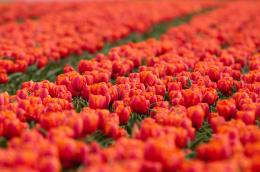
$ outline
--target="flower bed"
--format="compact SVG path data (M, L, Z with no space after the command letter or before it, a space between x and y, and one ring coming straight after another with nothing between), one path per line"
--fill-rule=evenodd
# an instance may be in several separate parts
M259 154L260 136L259 120L260 114L260 41L260 19L258 2L243 1L233 1L207 14L195 17L190 23L178 27L172 28L158 40L150 39L142 42L125 44L111 49L107 55L99 54L93 59L80 61L76 70L69 65L64 68L64 73L58 76L55 82L46 81L38 82L29 81L22 84L22 88L17 91L15 95L0 93L0 134L7 144L5 149L0 149L0 166L3 170L32 171L58 171L70 169L77 171L121 171L154 172L180 171L187 172L228 171L232 172L242 171L255 172L260 171Z

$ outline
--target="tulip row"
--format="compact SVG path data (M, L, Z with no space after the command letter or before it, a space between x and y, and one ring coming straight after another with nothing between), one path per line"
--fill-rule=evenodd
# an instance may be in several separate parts
M64 3L46 2L42 3L40 2L36 3L16 2L14 3L1 3L0 6L0 11L4 11L4 12L0 17L0 24L5 24L9 22L24 22L25 20L32 19L37 19L45 15L52 13L54 13L67 10L75 10L81 7L80 6L80 5L76 3L70 2Z
M138 32L142 33L146 31L153 25L160 22L165 21L188 14L195 11L198 11L213 4L208 2L197 4L192 2L188 5L183 2L177 2L166 1L164 2L154 1L144 2L120 1L118 2L110 2L104 3L94 2L78 3L74 6L79 7L77 10L57 10L58 15L55 13L44 15L38 20L27 20L23 23L7 22L9 23L1 25L0 31L1 35L0 44L0 83L4 83L8 82L8 73L23 72L30 66L35 64L40 68L45 66L48 62L58 60L72 54L81 54L84 50L92 53L102 48L104 44L118 40L134 32Z
M136 171L140 172L185 171L243 171L256 172L260 170L259 157L260 130L256 123L260 116L260 102L259 67L260 63L259 48L259 7L255 2L237 2L228 3L223 7L205 15L195 18L189 24L172 29L162 37L160 41L152 39L138 43L131 43L111 49L107 56L100 54L91 60L82 60L78 66L78 72L70 66L64 67L64 73L58 76L55 83L45 81L37 83L32 81L23 83L22 87L16 94L11 96L6 93L0 95L1 131L0 135L9 139L7 150L0 150L0 166L3 170L30 171L59 171L63 168L68 168L83 164L84 166L78 171ZM99 131L116 140L114 144L106 148L102 148L96 143L85 144L82 140L86 135ZM206 143L201 143L193 150L189 149L189 143L197 139L198 133L206 122L210 125L213 135ZM87 101L89 107L85 107L77 114L73 108L72 99L79 96ZM143 121L133 126L131 133L127 133L124 128L129 122L134 114L147 117ZM186 159L192 152L196 156L192 159ZM240 13L235 13L236 9L240 9ZM31 122L37 123L32 127Z

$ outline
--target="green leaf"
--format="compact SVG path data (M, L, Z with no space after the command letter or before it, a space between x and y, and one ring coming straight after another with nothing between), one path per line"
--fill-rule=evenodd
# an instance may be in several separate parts
M188 84L187 85L189 89L192 85L192 82L189 78L188 80Z
M43 136L47 136L48 134L48 133L44 128L40 128L38 129L39 131Z
M212 104L214 105L210 105L210 112L217 112L216 108L216 104Z
M110 82L111 83L114 85L116 84L116 79L111 79Z
M89 144L90 143L95 142L99 143L102 147L106 147L114 143L114 139L112 138L110 138L106 136L100 131L99 130L95 132L90 135L87 136L84 140L84 142Z
M108 108L110 112L114 112L114 110L112 104L110 103Z
M202 126L198 131L197 129L196 136L195 140L192 141L187 144L187 148L193 150L199 145L199 144L204 143L209 141L212 135L212 130L208 122L204 121L203 125Z
M23 75L23 73L17 72L19 73L14 73L9 76L9 82L15 81L15 80Z
M224 99L228 99L230 96L225 95L219 90L217 90L218 98L222 100Z
M189 160L190 159L192 159L196 157L196 152L193 150L191 153L187 154L185 158Z
M246 64L242 69L242 73L245 74L249 73L249 66Z
M78 97L74 97L72 103L73 101L73 105L75 109L78 113L81 112L81 111L83 107L87 107L88 105L88 101L83 99L82 97L76 96Z
M7 148L7 139L4 137L0 137L0 148Z
M35 121L30 121L29 123L29 127L30 129L34 128L36 124Z
M236 93L237 92L237 88L236 88L235 84L233 84L232 89L232 94Z
M140 114L136 113L132 113L129 119L127 124L122 126L128 133L131 137L132 133L132 130L134 125L136 125L140 126L141 121L142 121L149 116L147 115Z
M169 94L167 90L164 97L164 101L169 101Z
M139 70L139 68L134 68L133 71L133 73L137 73Z
M184 89L189 89L192 85L192 80L189 78L188 77L187 86L184 86Z
M37 66L35 64L30 66L29 67L27 70L27 72L32 74L33 73L37 71Z

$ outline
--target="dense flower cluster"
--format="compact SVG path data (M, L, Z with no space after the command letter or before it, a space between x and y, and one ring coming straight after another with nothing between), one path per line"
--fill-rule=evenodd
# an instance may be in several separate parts
M190 23L171 29L158 40L152 39L137 43L130 43L111 49L107 55L99 54L93 59L80 61L77 71L68 65L64 69L64 73L56 77L55 84L48 81L36 82L25 82L15 95L0 93L0 135L8 139L7 149L0 149L0 169L8 171L31 171L56 172L62 169L83 165L79 170L83 172L108 172L112 171L127 172L168 172L172 171L193 172L223 171L234 172L242 171L249 172L260 172L260 128L256 125L260 118L260 33L260 4L256 2L245 2L237 1L228 3L221 7L209 13L195 17ZM115 143L108 147L103 148L95 142L84 144L84 137L88 135L100 131L106 136L114 139ZM202 143L191 149L188 144L198 139L196 135L205 124L209 125L212 130L212 135L206 143ZM78 114L73 105L74 97L80 97L88 102L88 107L84 107ZM128 123L136 115L144 119L131 127L131 132L127 131ZM190 159L186 158L192 153L196 156Z
M207 2L198 5L194 2L187 5L183 2L173 2L169 1L161 2L152 0L148 2L140 1L121 1L112 3L110 2L85 2L72 4L58 5L54 11L49 14L43 15L37 20L25 20L23 23L11 22L1 25L0 30L0 83L8 82L8 73L23 72L31 65L35 64L39 67L43 67L50 61L58 60L74 53L80 54L84 51L94 52L102 48L105 43L114 41L127 36L133 32L145 32L153 25L160 22L169 20L201 9L212 4ZM30 7L25 7L34 9L30 12L40 13L47 13L43 10L52 11L53 7L48 3L41 8ZM16 15L21 15L17 9ZM67 9L71 6L72 9Z
M56 13L61 11L70 10L75 10L80 7L76 3L70 2L65 3L49 2L47 3L43 1L43 2L32 3L20 2L16 2L11 4L7 3L1 3L0 6L0 11L4 12L1 14L0 19L0 24L4 24L8 22L23 22L24 20L31 19L36 19L48 14L52 13Z

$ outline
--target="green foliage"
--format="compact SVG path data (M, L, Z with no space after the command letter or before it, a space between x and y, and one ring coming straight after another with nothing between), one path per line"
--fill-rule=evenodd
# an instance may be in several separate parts
M237 89L235 85L233 83L232 90L232 94L236 93L237 91Z
M114 139L112 138L110 138L106 136L100 131L99 130L97 131L86 137L85 136L84 142L89 144L90 143L95 141L95 142L99 143L102 147L106 147L114 143Z
M111 79L110 82L111 83L114 85L116 84L116 79Z
M246 74L249 73L249 69L250 70L248 65L246 64L241 70L242 74Z
M27 123L29 123L29 128L32 129L36 126L36 125L35 121L31 121Z
M225 95L219 90L217 90L218 97L220 100L227 99L231 96Z
M188 81L187 85L189 89L192 85L192 82L189 78L188 80Z
M191 141L188 142L187 147L188 149L195 150L195 149L199 144L204 143L209 141L212 135L212 130L208 122L204 121L204 122L201 128L196 132L196 136L195 140Z
M122 126L128 133L131 137L132 133L134 125L140 126L141 121L149 116L150 115L145 115L136 113L132 113L130 117L130 119L129 119L127 124Z
M196 131L196 135L194 140L190 141L188 141L188 143L186 147L186 149L190 149L192 152L186 155L186 159L192 159L196 157L196 152L195 150L197 146L203 143L205 143L209 141L212 136L212 129L208 122L206 121L204 121L202 127L198 130ZM215 106L215 105L216 104L212 105Z
M228 95L224 94L219 90L217 90L218 98L221 100L230 98L231 96L237 92L237 89L235 85L233 84L232 88L231 89L231 93Z
M38 130L43 136L47 136L48 135L48 131L47 131L43 128L39 128Z
M212 105L210 105L210 112L217 112L216 107L216 102Z
M189 89L192 85L192 80L189 78L188 77L187 86L184 86L184 89Z
M134 68L132 72L135 73L139 72L139 68Z
M167 90L164 97L164 101L169 101L169 94Z
M7 139L4 137L0 137L0 148L6 148L7 146Z
M75 109L78 113L81 112L81 111L83 107L87 107L88 105L88 101L83 99L82 97L76 96L78 97L74 97L72 103L73 101L73 105Z
M84 142L86 143L90 143L95 141L95 142L99 143L102 147L106 147L114 143L115 142L113 138L108 137L105 135L99 130L84 138ZM123 128L127 131L130 136L132 135L132 132L134 125L140 126L141 121L146 118L148 117L148 115L144 115L136 113L132 113L128 122L126 125L120 126Z
M114 109L112 103L110 103L108 109L110 112L114 112Z
M192 159L196 157L196 153L193 149L191 152L192 153L187 154L185 158L188 159L186 160Z

